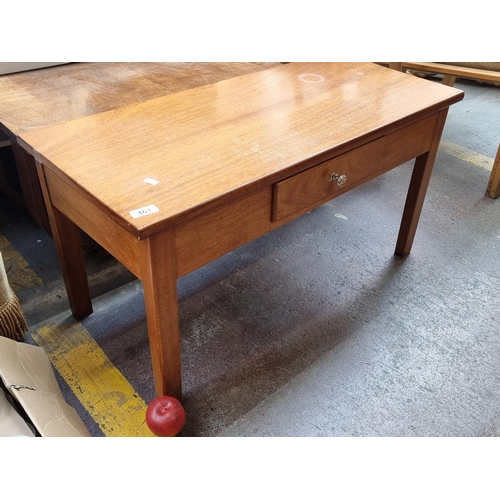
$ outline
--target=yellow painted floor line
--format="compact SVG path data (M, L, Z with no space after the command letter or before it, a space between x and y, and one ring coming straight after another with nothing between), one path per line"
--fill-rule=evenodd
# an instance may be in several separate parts
M48 324L33 328L30 332L33 338L44 350L55 368L65 380L84 407L99 426L106 436L153 436L145 423L147 405L117 368L113 364L83 326L75 320L58 315ZM28 263L20 253L14 249L6 237L0 234L0 250L5 266L8 271L9 282L15 292L43 285L42 279L30 268Z
M32 337L45 351L53 365L66 382L106 436L110 437L143 436L153 436L145 422L147 405L122 374L111 362L83 325L71 318L63 321L53 322L34 328L31 332Z
M440 149L444 152L464 161L485 169L491 171L494 163L494 159L467 149L453 143L445 140L441 140L440 145Z
M23 289L36 288L34 287L43 285L42 279L30 268L28 263L20 253L12 247L10 243L5 236L0 235L0 249L9 280L9 284L16 293Z

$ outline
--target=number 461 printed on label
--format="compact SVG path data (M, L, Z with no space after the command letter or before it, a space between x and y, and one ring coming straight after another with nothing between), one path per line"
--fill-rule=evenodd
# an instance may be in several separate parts
M130 214L133 218L137 218L145 216L154 213L159 212L159 208L156 205L152 204L129 212Z

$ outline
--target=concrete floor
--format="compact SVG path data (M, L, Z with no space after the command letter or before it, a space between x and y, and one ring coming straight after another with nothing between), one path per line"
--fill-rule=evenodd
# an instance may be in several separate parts
M466 91L465 100L451 108L424 208L411 255L403 259L393 254L412 163L408 163L179 280L184 397L187 420L181 436L500 436L500 265L500 199L492 200L484 195L490 172L465 159L458 146L493 159L500 140L500 88L458 79L456 86ZM146 403L154 397L141 284L113 259L95 252L86 253L95 313L81 323ZM1 231L12 254L8 274L14 284L30 328L26 341L34 344L38 329L71 321L52 240L22 211L1 197L0 212ZM81 416L94 437L106 435L97 418L86 409L65 378L56 372L63 394Z

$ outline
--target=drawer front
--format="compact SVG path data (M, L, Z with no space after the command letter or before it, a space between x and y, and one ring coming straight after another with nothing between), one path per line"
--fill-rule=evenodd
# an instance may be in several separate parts
M359 183L363 178L368 177L379 171L384 145L383 137L360 147L277 183L274 186L272 220L278 221L294 214L298 215L303 212L308 211L324 203Z

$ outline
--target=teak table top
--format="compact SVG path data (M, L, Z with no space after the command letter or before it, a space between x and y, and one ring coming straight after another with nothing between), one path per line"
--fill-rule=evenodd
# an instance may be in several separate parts
M462 91L415 78L371 63L290 63L61 124L21 134L22 143L49 168L54 169L71 185L91 197L121 225L140 239L196 214L202 206L206 209L282 178L285 172L290 175L384 134L446 105L459 101L463 95ZM134 219L130 212L153 205L159 210ZM144 179L153 179L159 183L153 185Z
M0 125L15 135L31 130L88 116L176 92L275 66L278 63L222 63L122 62L93 62L89 63L75 63L0 76Z
M225 63L207 62L183 62L179 63L159 62L146 63L128 62L100 63L74 63L0 76L0 133L4 132L11 141L22 192L12 189L6 180L1 185L15 202L26 207L36 222L51 235L50 226L33 158L17 145L17 138L22 133L58 123L62 123L162 96L279 65L278 63L246 62Z

